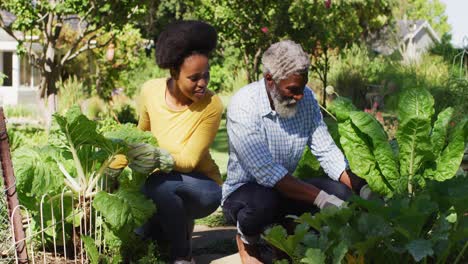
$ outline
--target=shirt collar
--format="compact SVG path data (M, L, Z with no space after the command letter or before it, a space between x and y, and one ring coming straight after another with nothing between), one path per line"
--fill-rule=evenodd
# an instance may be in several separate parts
M259 90L258 92L259 100L259 104L260 112L261 116L265 116L271 113L273 113L268 96L265 84L265 81L263 77L262 79L258 81L259 83L259 85L257 86Z

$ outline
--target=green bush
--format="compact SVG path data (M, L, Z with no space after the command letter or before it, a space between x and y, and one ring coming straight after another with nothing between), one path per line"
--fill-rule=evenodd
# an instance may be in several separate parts
M58 95L58 112L63 113L68 109L77 104L78 104L86 98L89 93L82 80L80 80L75 74L64 81L60 80L57 84L59 90Z
M124 70L119 74L119 78L117 82L117 87L123 87L125 94L131 97L138 95L141 88L144 83L149 80L157 78L168 77L169 75L168 71L161 69L156 65L154 57L154 53L148 57L146 55L143 50L139 53L138 60L133 68L126 70Z

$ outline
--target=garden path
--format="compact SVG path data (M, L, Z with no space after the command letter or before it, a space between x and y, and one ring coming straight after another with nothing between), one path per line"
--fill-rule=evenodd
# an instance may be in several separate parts
M234 226L226 226L210 227L203 225L196 225L194 231L192 238L193 251L195 260L197 264L240 264L241 262L237 250L235 241L236 229Z

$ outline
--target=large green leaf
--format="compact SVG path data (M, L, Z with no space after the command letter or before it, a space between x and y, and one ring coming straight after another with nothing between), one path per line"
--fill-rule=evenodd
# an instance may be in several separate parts
M66 138L66 144L70 147L77 149L81 146L87 144L102 148L111 154L116 152L114 144L96 131L96 123L90 120L85 116L83 115L78 107L71 107L64 116L58 114L54 115L55 120L60 127L60 130Z
M430 119L414 117L405 121L402 125L401 123L396 135L399 147L400 173L401 177L408 181L408 187L410 192L412 192L411 186L413 185L414 178L423 162L427 156L430 156L431 147L429 138L430 128ZM404 183L402 178L402 183Z
M305 254L305 258L301 259L301 263L312 264L318 264L325 263L326 259L326 255L319 249L314 248L310 248L309 250L308 248Z
M443 181L452 178L456 173L462 161L464 153L465 147L465 135L464 128L467 121L466 119L457 124L450 136L448 145L444 148L441 154L437 157L436 162L436 169L427 169L425 172L425 177L431 178L439 181Z
M119 229L123 227L127 228L132 227L134 228L141 225L152 216L156 209L154 203L146 198L141 192L131 190L119 189L116 193L110 194L102 191L97 194L93 202L95 209L102 213L106 221L114 228Z
M330 112L335 115L338 121L341 122L347 120L351 111L353 111L357 110L355 106L353 105L351 100L347 98L343 97L338 97L330 104L327 107Z
M143 131L135 126L136 125L129 123L124 124L114 124L101 128L101 130L106 138L109 138L122 140L128 144L135 143L146 143L150 144L154 146L158 146L157 141L153 134L148 131Z
M445 145L448 130L448 126L453 114L453 108L449 107L439 113L438 117L434 124L431 135L431 140L433 152L436 157L439 156L440 153Z
M434 112L434 100L432 96L426 89L415 88L403 91L399 98L398 110L399 114L398 117L400 125L405 123L414 118L429 120L431 119Z
M359 130L370 138L372 142L372 146L371 151L372 151L379 168L385 179L393 188L398 190L402 185L400 176L398 170L398 165L391 146L388 140L388 136L380 123L372 116L368 113L357 111L352 111L349 116L352 122Z
M48 154L47 148L28 148L24 147L16 150L13 159L13 164L17 181L17 185L20 192L25 195L39 199L45 194L56 194L62 185L63 181L61 174L54 159Z
M428 256L432 256L434 253L432 249L432 245L430 241L421 239L420 239L409 242L406 246L407 249L413 257L416 262L418 262L423 259L423 258Z
M99 262L99 253L96 246L94 241L91 237L87 236L82 236L81 239L82 239L84 244L85 250L89 258L91 264L98 264Z
M339 124L340 140L342 146L350 167L353 172L360 177L365 179L368 183L372 190L381 194L388 195L392 193L390 189L383 180L382 176L377 167L377 162L372 151L372 143L365 138L365 135L355 128L350 120L349 120Z
M290 256L293 257L299 254L298 249L305 236L308 232L310 228L307 224L300 224L296 226L294 234L288 236L285 229L280 226L276 226L266 231L265 239L270 243Z

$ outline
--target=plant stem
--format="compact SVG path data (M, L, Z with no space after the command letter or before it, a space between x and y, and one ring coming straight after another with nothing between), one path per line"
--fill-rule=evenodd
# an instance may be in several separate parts
M461 259L463 255L463 254L468 247L468 240L464 245L464 246L458 255L454 263L455 264L457 264Z

